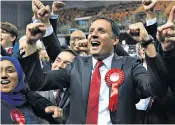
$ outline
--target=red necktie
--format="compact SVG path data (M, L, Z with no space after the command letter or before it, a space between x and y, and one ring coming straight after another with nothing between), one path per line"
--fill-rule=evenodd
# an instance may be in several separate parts
M91 80L89 95L88 102L87 111L86 120L86 124L97 124L98 120L98 116L99 100L100 90L101 78L100 74L99 69L102 65L103 63L102 61L98 61L96 65L96 67L93 73Z
M8 48L7 52L11 55L12 55L13 51L13 49L12 48Z

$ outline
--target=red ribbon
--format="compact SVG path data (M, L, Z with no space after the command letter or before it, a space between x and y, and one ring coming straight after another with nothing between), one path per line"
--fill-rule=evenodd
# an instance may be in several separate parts
M117 68L112 68L114 69L109 70L106 75L105 78L106 82L108 86L112 86L111 91L110 99L109 103L108 110L113 112L116 111L117 111L118 107L118 90L119 92L118 87L123 83L124 79L124 73L121 69ZM112 75L114 77L119 77L115 79L112 79Z

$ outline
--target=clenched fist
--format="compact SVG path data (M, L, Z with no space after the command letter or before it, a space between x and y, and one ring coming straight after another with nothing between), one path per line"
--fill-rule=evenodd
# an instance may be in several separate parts
M138 22L140 23L137 23L129 25L129 29L127 33L129 34L127 35L129 35L135 40L138 42L140 42L144 43L144 42L149 40L150 39L148 33L145 28L143 24L144 23Z
M76 47L79 51L84 52L88 52L89 50L88 44L88 40L86 39L82 39L84 40L80 40L75 43L76 45Z
M153 9L155 6L157 2L157 0L143 0L142 3L143 6L146 11L150 10L154 10Z
M55 1L54 1L52 5L52 13L54 14L58 14L58 11L65 6L65 3L61 1L57 1L59 0Z
M39 10L38 9L37 15L39 19L40 19L42 23L46 23L50 21L49 20L51 14L50 7L48 5L43 7Z
M36 41L40 39L44 36L46 31L46 27L45 24L41 23L30 23L32 24L28 24L26 30L26 34L27 40L29 44L35 43Z

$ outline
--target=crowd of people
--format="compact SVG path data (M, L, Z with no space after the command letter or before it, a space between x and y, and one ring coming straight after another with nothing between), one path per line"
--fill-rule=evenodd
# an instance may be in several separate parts
M18 30L14 25L7 22L1 22L1 38L0 42L1 50L1 58L0 62L1 72L1 115L1 124L94 124L175 124L175 110L174 106L175 102L175 87L174 83L175 79L174 75L175 67L175 27L174 22L175 10L175 6L172 7L167 22L159 27L157 25L157 19L154 13L154 9L158 0L143 0L142 5L146 14L146 23L138 22L129 25L128 35L137 42L136 48L137 52L137 57L131 57L125 50L119 42L120 30L118 24L111 18L104 16L94 16L91 20L87 39L85 33L78 29L71 33L70 38L70 46L61 46L60 42L57 37L58 20L60 9L64 7L66 3L59 1L54 1L50 10L48 5L45 6L40 0L32 0L33 17L30 19L34 22L27 25L25 34L17 42L18 34Z
M72 22L76 21L73 19L77 18L89 16L96 16L96 15L109 17L122 24L122 25L125 29L125 23L121 23L124 22L128 22L129 19L132 23L133 21L131 20L137 21L136 15L139 13L142 13L144 10L142 6L141 1L136 1L128 2L130 1L125 1L117 4L105 6L101 6L89 8L68 8L60 10L60 14L59 12L60 18L58 22L58 25L62 27L60 28L63 28L66 34L66 29L67 28L75 27L74 23ZM155 7L155 10L160 11L158 12L164 13L164 12L169 5L172 4L172 1L158 1L158 2ZM162 17L160 17L164 19L163 16L165 16L166 13L167 15L169 11L167 11ZM63 27L67 27L65 28Z

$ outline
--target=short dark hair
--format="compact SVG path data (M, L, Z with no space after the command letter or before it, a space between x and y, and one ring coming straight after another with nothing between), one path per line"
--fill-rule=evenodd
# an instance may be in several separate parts
M64 49L60 52L68 52L75 56L78 56L78 54L74 51L70 49Z
M90 22L91 23L92 23L97 20L99 19L103 19L111 23L112 29L113 37L119 37L120 33L119 27L117 23L112 19L104 16L96 16L92 18Z
M18 34L16 26L13 25L13 24L6 22L1 22L1 24L0 28L8 33L10 33L13 38L15 35L17 40Z

